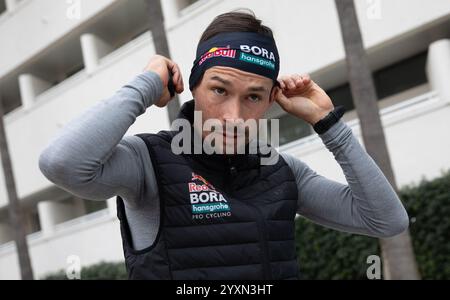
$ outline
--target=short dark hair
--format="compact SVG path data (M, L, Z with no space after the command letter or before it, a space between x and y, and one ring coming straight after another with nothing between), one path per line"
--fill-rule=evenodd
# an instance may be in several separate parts
M257 33L273 38L273 32L268 26L262 25L262 21L256 17L254 13L250 10L246 10L244 11L240 10L238 11L234 11L222 14L216 17L206 29L203 33L200 39L200 43L206 41L211 38L221 33L230 32L252 32Z

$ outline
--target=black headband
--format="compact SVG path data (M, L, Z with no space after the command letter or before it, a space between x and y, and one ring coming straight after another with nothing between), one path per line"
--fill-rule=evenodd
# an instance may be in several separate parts
M189 83L190 91L196 86L206 70L215 66L222 66L234 68L266 77L273 80L276 85L280 64L278 50L274 39L257 33L249 32L228 32L219 34L198 45L196 56L191 72Z

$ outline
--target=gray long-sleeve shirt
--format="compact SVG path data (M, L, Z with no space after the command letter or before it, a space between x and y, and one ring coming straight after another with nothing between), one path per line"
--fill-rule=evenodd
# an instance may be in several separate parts
M89 200L106 200L116 195L120 195L124 199L126 216L129 223L134 248L138 250L148 247L154 242L159 228L159 195L155 175L146 145L138 136L124 136L137 117L145 112L162 94L163 84L158 75L152 72L144 72L119 90L111 98L100 101L64 127L40 155L39 166L43 174L55 184L75 195ZM319 175L312 170L302 161L292 156L281 153L295 175L299 193L297 209L298 214L324 226L343 231L377 237L388 237L396 235L407 229L409 222L408 215L393 189L373 160L361 146L348 126L341 121L320 136L327 149L331 151L344 172L348 185L342 184Z

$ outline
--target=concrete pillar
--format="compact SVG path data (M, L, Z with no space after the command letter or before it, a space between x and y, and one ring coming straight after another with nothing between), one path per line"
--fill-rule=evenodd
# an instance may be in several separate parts
M116 201L116 197L115 197L107 200L107 205L109 213L112 216L116 216L117 214L117 208Z
M38 210L40 222L41 229L44 234L52 233L56 225L70 220L82 216L84 213L84 206L82 202L78 201L61 201L63 202L55 201L43 201L38 203Z
M444 40L439 40L431 44L429 48L426 70L428 79L433 90L437 91L441 99L450 103L450 39L442 39Z
M36 97L43 92L51 87L51 84L48 82L31 74L21 74L19 77L19 86L22 104L23 108L26 109L32 107L36 100Z
M11 12L15 10L16 7L20 1L18 0L7 0L5 1L6 5L7 11Z
M54 227L57 223L57 218L58 212L55 203L51 201L42 201L37 204L39 216L41 231L45 234L47 234L53 232Z
M80 39L83 56L84 63L87 74L92 74L97 68L99 64L101 58L114 50L114 48L110 45L98 37L92 34L87 33L82 35Z

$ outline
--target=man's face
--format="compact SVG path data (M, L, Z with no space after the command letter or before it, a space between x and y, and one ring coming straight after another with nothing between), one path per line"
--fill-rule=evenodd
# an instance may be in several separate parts
M220 121L225 128L225 124L235 124L237 127L243 121L251 120L252 119L258 121L270 107L273 102L275 91L273 88L273 81L268 78L229 67L223 67L219 66L208 69L205 73L201 82L193 91L193 95L195 99L195 111L202 111L202 124L209 119L216 119ZM228 133L224 132L224 140L236 139L236 135L232 133ZM203 137L211 133L207 131L203 131Z

